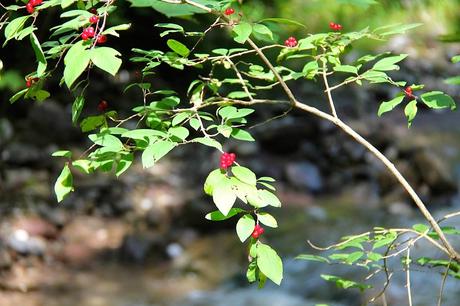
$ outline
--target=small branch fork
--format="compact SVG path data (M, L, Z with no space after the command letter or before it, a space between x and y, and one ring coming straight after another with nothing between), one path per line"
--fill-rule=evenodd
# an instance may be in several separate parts
M460 254L453 248L436 221L423 202L412 187L391 161L369 142L338 117L335 109L334 102L331 92L334 88L330 88L327 79L327 65L323 61L323 81L325 86L329 104L332 112L332 115L322 111L317 108L299 102L289 87L260 48L249 38L247 42L274 75L278 81L288 98L290 106L289 110L296 108L326 120L334 124L343 131L371 152L375 157L381 161L399 182L413 200L422 214L429 223L435 232L437 233L442 244L451 259L460 263ZM221 15L221 12L216 12L212 9L192 0L161 0L165 2L179 4L187 4L193 6L209 13ZM221 20L229 21L228 17L222 16ZM253 104L254 101L249 101L248 105Z

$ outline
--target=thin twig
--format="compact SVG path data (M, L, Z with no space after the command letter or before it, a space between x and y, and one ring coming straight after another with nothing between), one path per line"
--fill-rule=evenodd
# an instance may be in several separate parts
M409 306L412 306L412 297L411 290L410 271L410 248L407 249L406 264L406 284L408 296L408 300Z
M332 99L331 90L328 81L327 74L326 76L327 70L327 65L325 60L324 59L322 60L323 66L322 73L324 85L325 85L325 91L327 95L328 100L332 113L332 115L336 118L338 118L334 104L333 97Z
M441 306L442 305L442 301L443 293L445 285L452 261L452 259L450 259L448 266L447 264L446 270L443 276L440 289L437 305L437 306Z

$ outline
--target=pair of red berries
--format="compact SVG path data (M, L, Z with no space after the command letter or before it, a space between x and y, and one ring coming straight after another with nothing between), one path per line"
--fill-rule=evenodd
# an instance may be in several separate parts
M330 29L331 29L335 31L341 31L343 27L342 26L341 24L337 24L333 22L330 22L329 25Z
M232 166L236 158L236 155L233 153L228 153L224 152L221 156L220 161L220 168L222 169L226 169L231 166Z
M224 12L224 14L228 16L234 14L235 12L236 11L232 8L227 8Z
M288 47L296 47L298 43L296 39L296 38L291 36L290 38L289 36L289 38L285 40L284 45Z
M26 80L26 87L30 88L33 84L39 81L39 78L29 78L27 79Z
M94 15L89 18L89 22L92 24L94 24L98 22L99 18L97 15Z
M33 14L35 11L35 6L42 4L43 0L29 0L29 1L26 5L26 9L28 13Z
M264 232L264 228L258 224L256 224L253 231L251 235L254 239L258 239Z
M95 29L91 26L84 29L81 35L82 40L86 41L87 40L90 38L93 38L95 35ZM98 35L96 41L98 44L102 44L106 42L107 41L107 37L104 35Z

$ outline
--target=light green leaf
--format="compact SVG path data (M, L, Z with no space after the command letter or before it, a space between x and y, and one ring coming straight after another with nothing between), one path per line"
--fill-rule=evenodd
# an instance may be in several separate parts
M245 167L239 166L236 166L232 167L232 174L241 181L247 184L255 186L257 182L257 179L255 174L249 169Z
M246 42L246 41L250 36L252 32L252 25L249 23L245 22L241 22L233 27L233 32L234 40L237 42L242 44Z
M5 28L4 33L6 39L3 45L4 47L8 41L13 38L18 32L22 30L26 22L31 16L27 15L28 16L24 16L16 18L10 21Z
M406 54L402 54L397 56L392 56L384 58L375 63L373 67L372 68L373 70L384 71L397 70L400 68L395 64L405 59L408 55Z
M117 164L116 172L115 173L117 177L118 177L128 169L131 165L134 159L134 157L132 153L127 153L129 154L122 154L120 159Z
M72 85L85 70L89 64L90 60L90 51L85 49L89 46L83 45L85 41L79 41L70 48L66 55L64 59L64 80L69 89Z
M410 127L412 123L412 122L415 117L417 113L418 108L417 107L417 102L415 99L407 104L404 110L406 116L408 121L408 127Z
M258 195L262 200L264 204L269 205L275 207L281 207L281 202L276 195L271 192L267 190L258 190Z
M52 154L53 157L62 157L71 158L72 153L70 151L66 150L59 150L61 151L57 151Z
M403 95L399 96L398 96L391 100L386 102L382 102L378 110L378 115L379 117L383 115L383 114L392 110L403 101L404 97Z
M131 26L131 24L121 24L109 28L105 30L100 34L103 35L110 35L114 36L119 37L119 35L117 32L117 31L128 30Z
M236 225L236 231L239 238L241 242L243 242L248 238L250 237L254 230L255 224L254 218L250 215L248 214L243 215L238 221Z
M326 258L321 256L315 255L306 254L302 254L298 256L294 259L303 260L312 261L316 261L330 264L330 261Z
M439 91L431 91L433 92L428 92L421 95L420 97L424 104L431 108L435 109L450 108L451 110L455 110L456 108L456 103L451 97L444 93Z
M94 142L96 144L102 146L111 150L113 150L113 152L118 152L123 150L124 148L123 143L116 137L110 134L106 133L100 133L98 134L94 134L88 135L88 138Z
M306 26L301 23L294 20L283 18L279 18L275 17L273 18L267 18L260 20L261 23L266 22L270 22L283 24L292 25L298 26L306 28Z
M99 47L91 50L90 54L90 58L94 65L103 70L114 76L115 76L119 69L123 61L117 57L121 55L117 50L107 47Z
M221 180L225 179L226 175L223 173L221 169L216 169L211 172L208 176L204 184L204 192L209 195L212 196L214 188L218 183Z
M274 40L273 34L271 30L266 26L262 24L258 23L253 25L253 32L258 34L262 36L262 37L266 37L270 40Z
M260 222L265 225L269 227L275 228L279 227L278 226L276 219L273 216L268 213L264 212L260 212L256 214L259 221Z
M275 283L280 285L283 277L283 266L281 258L278 255L275 250L273 250L270 246L260 243L257 246L257 265L262 273Z
M207 137L199 137L201 138L196 138L191 141L196 142L197 142L210 147L213 147L219 150L219 151L223 151L222 146L219 142L214 139Z
M225 177L225 178L218 181L214 186L212 195L213 197L213 201L220 212L224 215L228 215L229 211L233 206L235 202L237 197L235 193L232 188L231 180Z
M231 134L232 137L239 140L246 141L255 141L255 140L252 135L248 132L244 130L237 128L233 128Z
M65 8L71 5L78 0L61 0L61 7L64 8Z
M60 202L71 192L74 190L73 185L73 177L71 172L67 164L63 167L63 168L60 174L55 183L54 188L55 193L57 198L57 201Z
M107 123L104 115L98 115L96 116L90 116L86 118L83 120L82 121L80 125L82 132L86 132L91 131Z
M169 141L161 140L159 140L154 143L149 145L144 151L142 155L142 159L143 167L146 168L153 166L153 164L159 160L167 154L175 147L177 146L177 143Z

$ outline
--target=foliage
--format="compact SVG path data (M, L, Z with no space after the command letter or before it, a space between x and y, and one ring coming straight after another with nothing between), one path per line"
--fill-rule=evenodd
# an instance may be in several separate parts
M305 110L336 124L372 151L373 147L338 118L331 93L337 89L350 84L386 84L396 87L399 93L392 100L382 102L378 110L380 116L402 105L410 127L415 118L420 104L436 109L455 109L456 105L452 98L440 91L428 91L415 95L413 91L423 91L423 85L415 84L408 86L404 80L393 80L392 73L408 55L384 53L365 55L352 62L346 62L342 57L354 44L362 40L383 40L392 35L404 33L420 24L382 26L375 29L366 28L356 31L331 31L312 33L293 41L293 46L284 46L276 29L281 24L300 26L299 22L281 18L268 18L253 20L237 13L229 15L222 12L231 4L230 0L165 1L161 0L129 0L133 7L155 10L169 17L181 17L200 13L213 14L215 22L199 31L189 32L180 23L156 23L164 40L164 48L157 50L132 49L130 61L141 67L142 80L126 87L125 91L138 90L144 98L132 109L132 115L121 119L116 111L101 109L101 114L81 118L85 105L87 88L91 86L91 71L96 68L114 77L126 59L126 55L111 47L103 46L106 36L117 37L131 28L129 23L111 24L110 16L117 8L115 1L47 0L34 7L34 13L27 13L21 2L6 7L8 20L1 23L5 45L28 38L36 60L36 68L25 77L27 86L11 97L11 104L23 99L42 101L52 95L47 90L47 79L61 72L57 67L63 67L61 82L75 97L70 120L79 126L92 143L84 155L74 159L70 151L57 151L54 156L65 158L65 163L55 185L57 200L61 201L73 191L73 173L79 171L87 175L97 171L111 172L119 176L129 169L138 156L144 168L150 168L178 147L193 143L212 148L224 153L225 140L256 141L246 129L248 118L254 111L253 106L259 104L277 104L289 106L288 112L294 108ZM281 207L281 202L276 195L275 180L270 177L259 177L252 170L236 162L231 165L211 170L204 183L204 192L211 197L217 209L205 217L210 220L217 221L236 218L236 235L243 243L248 242L249 260L246 278L262 287L268 279L279 285L283 277L282 260L276 251L254 234L256 226L278 227L274 216L266 212L267 207ZM348 238L337 250L354 249L352 253L340 252L327 257L304 255L300 258L329 263L333 261L345 264L381 269L383 257L375 250L393 245L400 233L382 228L371 235ZM161 65L177 70L178 75L187 69L198 70L200 76L189 84L186 97L166 88L155 88L148 80ZM332 115L297 101L287 84L293 81L315 82L323 79ZM200 49L201 43L210 31L219 31L232 37L235 45L221 47L207 52ZM39 19L50 9L60 10L61 22L50 28L49 36L40 41L37 35ZM324 279L334 282L343 288L367 289L367 285L329 275L323 275ZM262 99L271 89L281 87L288 96L288 102ZM263 52L269 49L277 53L276 58L268 59ZM356 4L369 5L376 1L350 1ZM442 263L425 260L424 265L440 265ZM338 84L328 84L331 77L339 79ZM443 233L435 231L441 241L445 244ZM95 24L89 20L94 15L99 16ZM91 27L94 32L93 38L86 35ZM293 62L302 63L299 69ZM384 163L390 162L379 156Z

